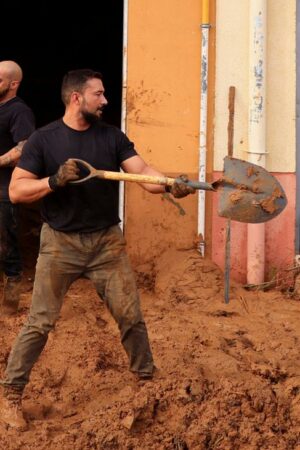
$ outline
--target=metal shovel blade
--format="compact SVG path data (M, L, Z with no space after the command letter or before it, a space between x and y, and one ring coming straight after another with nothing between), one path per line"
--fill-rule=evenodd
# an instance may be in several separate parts
M236 221L248 223L260 223L268 221L280 214L287 204L287 199L284 190L276 178L263 168L257 165L239 159L228 157L224 157L224 176L219 180L213 184L219 191L219 195L218 214L223 217L229 218Z

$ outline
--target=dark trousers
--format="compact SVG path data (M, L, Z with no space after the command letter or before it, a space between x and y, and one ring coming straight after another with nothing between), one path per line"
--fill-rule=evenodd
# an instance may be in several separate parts
M24 386L28 381L33 366L46 344L49 331L53 328L59 316L64 296L72 283L81 276L88 278L93 282L97 292L108 308L119 327L122 344L128 356L131 371L146 374L152 373L154 365L146 328L140 308L140 304L134 276L125 249L125 241L119 226L113 226L106 230L90 233L66 233L55 231L44 223L41 234L40 250L36 270L31 307L28 320L18 336L8 360L5 380L1 383L7 386Z
M0 202L0 270L4 272L6 276L10 277L19 276L22 271L22 264L18 238L19 210L18 205L15 205L7 201L8 202Z

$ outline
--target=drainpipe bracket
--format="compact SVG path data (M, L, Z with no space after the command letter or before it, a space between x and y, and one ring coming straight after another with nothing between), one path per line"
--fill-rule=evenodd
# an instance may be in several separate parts
M247 149L246 153L251 154L263 155L267 155L270 153L268 152L262 152L248 151Z

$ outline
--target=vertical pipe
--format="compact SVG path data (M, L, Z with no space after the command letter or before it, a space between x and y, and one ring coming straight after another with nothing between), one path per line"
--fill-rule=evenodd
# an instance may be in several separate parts
M121 129L125 134L127 126L126 120L127 118L127 62L128 30L128 0L123 0L123 51L122 74L122 94L121 117ZM120 180L119 185L119 216L121 221L120 225L123 231L124 229L124 182Z
M230 245L231 241L231 220L227 219L226 223L225 242L225 260L224 281L224 299L226 304L230 303L229 302L230 286L230 257L231 249Z
M199 181L206 182L206 163L207 141L207 108L208 86L208 60L209 38L209 30L210 26L209 21L209 0L202 0L202 21L201 28L202 32L201 47L201 84L200 107L200 121L199 144L199 170L198 177ZM205 256L205 191L201 189L198 193L198 226L199 248L201 256Z
M250 0L249 29L250 44L249 51L249 67L250 71L249 78L249 145L248 158L249 162L265 167L266 163L266 61L266 26L267 0ZM247 282L250 284L259 284L264 281L265 259L265 228L264 224L248 224L247 259Z
M225 252L225 261L224 284L224 299L226 304L230 303L229 302L230 286L230 256L231 232L231 220L227 218L226 229ZM227 156L232 157L233 155L234 129L235 97L235 87L231 85L229 89L228 104L229 116L227 129L228 133L228 137Z

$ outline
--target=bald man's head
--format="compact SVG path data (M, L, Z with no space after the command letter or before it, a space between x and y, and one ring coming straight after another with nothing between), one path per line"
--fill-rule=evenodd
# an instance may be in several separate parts
M11 98L15 97L23 76L21 67L17 63L13 61L0 61L0 103L8 100Z
M16 62L7 60L9 61L0 61L0 73L5 73L7 77L9 77L11 81L16 81L21 82L22 80L22 70L21 68Z

